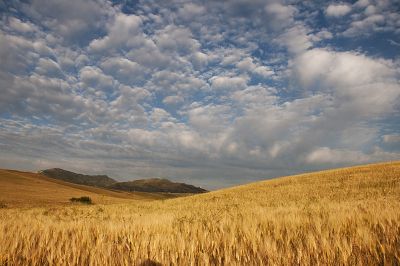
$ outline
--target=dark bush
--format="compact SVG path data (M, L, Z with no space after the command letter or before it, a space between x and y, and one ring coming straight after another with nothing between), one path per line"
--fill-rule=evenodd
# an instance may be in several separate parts
M85 196L78 198L74 198L74 197L69 200L72 202L77 202L87 204L92 204L92 201L90 197Z
M0 209L3 208L7 208L7 205L4 203L0 202Z

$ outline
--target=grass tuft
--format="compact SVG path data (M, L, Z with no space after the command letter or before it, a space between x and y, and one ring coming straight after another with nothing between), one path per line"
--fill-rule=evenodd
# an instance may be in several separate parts
M76 198L74 197L70 198L71 203L72 202L76 202L86 204L93 204L91 198L86 196L82 196L84 197Z

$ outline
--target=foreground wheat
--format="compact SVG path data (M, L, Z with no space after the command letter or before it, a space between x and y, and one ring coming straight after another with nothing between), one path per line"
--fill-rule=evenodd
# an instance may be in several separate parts
M104 205L25 209L0 209L0 265L140 265L160 263L164 265L282 265L310 264L315 265L400 265L400 162L320 172L277 179L191 197L170 200L118 205Z

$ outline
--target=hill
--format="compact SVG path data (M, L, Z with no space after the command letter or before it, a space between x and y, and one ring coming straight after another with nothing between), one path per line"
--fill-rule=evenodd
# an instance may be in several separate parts
M144 262L150 265L238 265L400 265L400 162L385 163L330 170L278 178L217 191L163 201L133 202L126 204L99 206L78 206L47 209L0 209L0 265L40 265L44 262L50 264L139 265Z
M53 168L39 171L40 174L56 179L57 179L72 183L105 188L108 189L132 192L148 192L155 193L153 192L176 193L191 193L191 194L207 192L207 190L184 183L177 183L164 179L158 178L142 179L124 182L119 182L105 175L88 175L80 174L58 168Z
M119 182L111 185L108 187L117 190L128 191L155 192L178 193L202 193L207 192L207 190L197 187L183 183L178 183L172 182L166 179L156 178L152 178L150 179L143 179L125 182Z
M61 180L72 183L92 186L101 187L106 187L115 183L116 183L116 181L106 175L88 175L80 174L65 170L58 168L51 168L53 169L48 169L39 171L40 174L53 178Z
M23 206L27 207L38 206L70 205L69 199L73 197L90 196L95 203L106 204L123 203L132 202L132 200L150 200L171 198L172 195L157 193L130 193L119 191L115 191L89 186L70 183L55 179L36 173L0 169L0 203L9 207L19 207Z

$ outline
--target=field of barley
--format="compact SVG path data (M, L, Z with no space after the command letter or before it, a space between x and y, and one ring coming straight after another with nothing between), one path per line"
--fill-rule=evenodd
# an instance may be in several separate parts
M172 199L148 201L134 201L111 204L78 205L74 204L59 206L0 208L0 265L400 265L400 162L385 163L332 170L280 178L194 196Z

